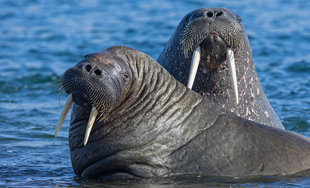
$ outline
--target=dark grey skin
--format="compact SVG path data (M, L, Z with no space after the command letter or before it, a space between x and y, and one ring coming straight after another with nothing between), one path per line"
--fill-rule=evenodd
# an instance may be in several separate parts
M195 81L192 89L206 97L222 107L229 110L237 115L256 122L278 128L284 129L283 125L274 111L265 95L262 87L256 72L251 49L246 32L242 26L240 18L234 13L224 8L203 8L191 12L184 17L157 60L171 74L179 81L185 85L187 84L193 50L200 46L201 48L201 57L199 66ZM236 70L239 92L239 104L235 104L235 98L226 58L226 53L229 47L235 53Z
M177 174L196 174L235 177L250 177L258 175L289 175L310 169L310 142L308 138L291 132L259 124L242 118L215 105L212 101L189 89L175 79L155 61L141 52L127 47L110 47L102 52L89 55L75 66L65 72L62 82L63 87L68 94L72 93L74 102L71 117L69 140L72 164L75 174L92 179L97 177L118 179L129 178L146 178L166 176ZM83 145L84 135L89 114L92 106L96 107L99 112L98 117L91 132L87 145Z

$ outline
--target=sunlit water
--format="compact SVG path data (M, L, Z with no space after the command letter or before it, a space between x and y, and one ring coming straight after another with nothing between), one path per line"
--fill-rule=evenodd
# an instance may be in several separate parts
M53 137L55 126L67 95L56 92L60 76L67 69L80 61L85 54L101 51L113 45L126 45L142 51L156 59L179 22L183 16L192 10L204 7L225 7L234 11L242 18L242 22L249 36L258 73L266 93L272 105L287 129L310 137L310 0L293 0L233 1L229 0L217 1L196 0L168 1L164 0L142 1L119 1L115 0L105 1L85 0L81 1L11 0L0 0L0 125L1 129L0 138L0 186L103 186L109 184L96 180L85 180L75 176L71 166L68 144L68 129L69 119L66 120L57 138ZM213 178L209 177L186 176L181 178L176 177L140 182L121 183L134 186L138 184L142 186L159 185L195 185L199 186L214 185L228 186L232 185L257 186L265 185L272 186L282 185L303 186L310 184L310 177L268 177L249 180Z

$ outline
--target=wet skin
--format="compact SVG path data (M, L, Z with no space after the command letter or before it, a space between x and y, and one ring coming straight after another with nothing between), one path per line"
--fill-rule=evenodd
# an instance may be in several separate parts
M117 179L136 178L147 178L177 174L197 174L236 177L250 177L258 175L289 175L310 169L310 143L308 138L291 132L263 125L240 117L220 107L207 98L187 88L173 77L155 61L143 53L127 47L117 46L101 52L88 55L78 64L65 72L62 81L62 85L67 94L72 94L73 102L70 125L69 142L73 171L78 175L90 178L100 177ZM98 110L98 114L90 134L88 142L84 147L83 141L89 115L93 106Z

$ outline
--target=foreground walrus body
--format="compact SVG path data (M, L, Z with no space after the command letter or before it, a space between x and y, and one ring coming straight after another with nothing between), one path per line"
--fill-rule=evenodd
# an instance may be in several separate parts
M71 116L69 139L72 165L75 173L84 177L143 178L162 176L172 174L202 174L207 175L248 177L256 175L287 175L310 169L310 143L307 138L290 132L258 124L239 117L218 107L214 103L182 85L177 81L164 69L152 59L139 51L125 47L112 47L102 52L89 55L74 67L65 72L62 82L63 88L73 99L74 103ZM97 109L98 114L87 144L83 142L86 126L91 109Z
M199 64L197 75L193 86L193 90L208 98L224 108L244 118L260 123L283 129L284 128L265 95L255 69L252 54L247 35L241 24L241 20L235 13L223 8L203 8L191 12L184 17L157 60L171 74L179 81L185 85L188 83L189 72L191 69L191 60L196 59ZM231 70L227 60L233 59L235 63ZM193 53L199 49L198 54L194 57ZM236 76L233 76L234 72Z

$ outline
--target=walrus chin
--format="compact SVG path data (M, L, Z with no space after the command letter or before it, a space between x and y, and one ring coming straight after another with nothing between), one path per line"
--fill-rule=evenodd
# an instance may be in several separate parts
M231 49L228 49L226 53L227 59L228 67L230 74L234 92L235 98L235 103L238 104L239 102L239 98L237 81L235 64L234 53ZM199 45L193 52L193 54L191 62L190 70L189 74L187 87L191 89L193 85L197 72L201 57L201 48Z
M237 81L235 63L234 54L233 50L231 50L225 42L220 36L216 35L210 35L210 37L204 40L203 41L200 45L193 50L190 69L187 86L188 88L192 89L192 88L197 72L200 62L201 56L202 58L201 48L207 49L201 46L207 46L208 49L210 47L208 46L214 47L214 46L222 43L223 48L221 49L226 49L219 52L219 56L222 56L222 54L226 54L226 59L228 66L229 71L231 78L233 88L235 97L235 103L238 104L239 102L238 88ZM211 63L211 59L209 54L206 61L207 63ZM183 49L186 57L188 53L186 49ZM206 73L206 68L202 68L203 72ZM212 43L211 46L207 44ZM185 42L185 39L181 41Z

